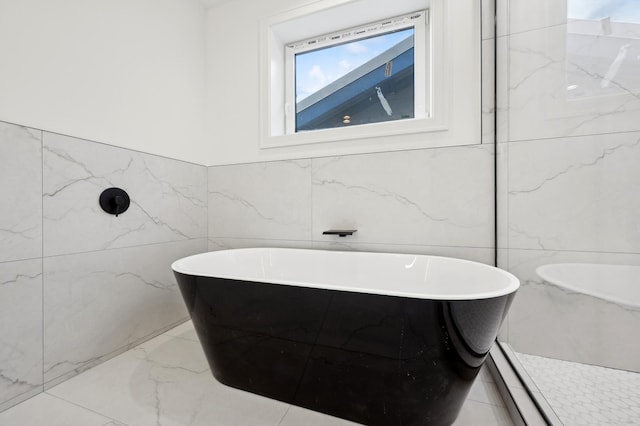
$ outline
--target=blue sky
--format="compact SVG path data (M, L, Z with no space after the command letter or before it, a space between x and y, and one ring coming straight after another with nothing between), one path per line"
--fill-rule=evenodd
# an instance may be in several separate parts
M347 43L325 48L296 55L296 103L322 88L392 47L412 34L413 28L386 34L362 40Z
M567 0L568 19L581 19L598 20L609 17L614 21L640 23L640 0Z

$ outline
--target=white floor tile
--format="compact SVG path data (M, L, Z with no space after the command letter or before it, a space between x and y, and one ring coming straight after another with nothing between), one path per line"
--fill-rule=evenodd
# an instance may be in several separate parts
M499 406L505 406L504 402L495 383L483 381L478 377L474 383L467 397L468 400Z
M309 426L355 426L359 424L310 410L295 406L291 406L278 426L302 426L300 425Z
M482 380L480 381L491 383L495 383L495 381L489 370L489 369L486 364L481 368L481 369L478 375L477 380Z
M191 319L164 333L165 335L169 336L182 338L195 341L199 341L194 328Z
M52 389L50 393L101 413L110 413L112 417L134 426L159 425L167 426L202 425L278 425L289 405L219 384L211 375L203 353L198 342L162 335Z
M0 414L0 425L23 426L186 426L235 426L350 426L356 423L262 397L222 385L213 378L190 320L160 336L79 375L39 395ZM478 378L456 422L455 426L488 425L513 425L506 410L502 404L491 376L483 372Z
M42 393L28 400L5 411L0 414L0 425L24 426L127 426L123 424L71 403L62 400L46 393Z
M512 426L513 422L506 408L504 407L474 401L468 399L465 403L457 419L453 424L453 426Z

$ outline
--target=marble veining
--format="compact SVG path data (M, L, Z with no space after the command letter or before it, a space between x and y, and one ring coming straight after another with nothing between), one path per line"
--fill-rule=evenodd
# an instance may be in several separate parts
M508 84L509 107L508 112L510 141L528 140L640 130L636 117L640 108L637 72L629 71L609 78L604 73L611 65L622 42L636 49L640 46L635 35L619 33L613 38L600 39L601 35L590 36L592 43L599 42L603 44L586 55L581 50L589 49L586 41L575 38L570 23L566 25L558 25L511 35L508 44L509 69ZM602 87L599 92L589 93L591 87ZM637 66L632 62L624 64L626 68Z
M6 123L0 123L0 188L10 202L0 203L0 411L5 409L121 352L185 319L186 315L174 279L168 266L175 259L206 250L207 218L206 167ZM117 218L104 213L98 206L98 195L109 186L123 186L134 196L131 210ZM116 424L102 418L100 425ZM57 424L53 416L46 424Z
M640 213L640 196L634 185L640 178L640 172L636 165L640 159L640 132L612 134L605 137L596 136L510 143L508 169L509 248L518 248L633 253L640 253L640 230L635 224Z
M483 262L489 258L480 251L493 246L493 201L492 186L486 184L492 180L493 145L344 156L213 167L209 167L209 239L211 248L244 247L248 245L305 248L333 242L332 238L321 235L324 230L337 227L357 228L359 232L342 242L346 249L387 251L400 249L402 253L411 250L426 253L441 252L450 246L452 252L476 249ZM451 192L460 195L451 198ZM465 258L477 256L465 254Z
M130 425L142 426L151 425L175 425L236 424L241 418L243 424L277 424L286 412L287 405L282 403L228 388L211 379L207 363L196 340L159 336L110 361L87 372L50 390L53 395L73 401L98 413L113 412L116 419ZM116 391L125 384L126 392ZM96 398L92 395L102 394L105 398ZM216 403L224 400L224 404Z
M191 322L187 322L51 389L0 414L0 424L27 426L122 426L223 426L232 425L263 426L267 425L290 426L304 425L315 426L349 426L355 423L248 393L222 385L212 378L204 355L196 337ZM499 396L493 378L482 370L454 426L493 425L509 426L513 424Z
M181 303L178 289L168 266L174 259L206 250L206 239L199 239L180 242L167 243L45 258L44 265L45 289L44 293L45 345L44 379L46 383L56 383L62 378L67 378L125 350L160 328L169 326L184 319L187 315ZM69 351L68 347L75 347L74 351Z
M612 303L595 297L562 288L546 282L535 273L536 268L542 265L556 263L595 263L640 265L640 254L597 253L539 250L513 250L509 251L509 271L520 278L522 286L509 314L509 342L516 351L542 356L640 372L640 364L636 355L640 350L640 343L631 336L637 335L637 327L640 322L640 311L621 304Z
M46 237L44 241L44 254L48 256L164 242L203 238L206 234L206 190L202 184L206 175L206 167L200 166L45 132L44 141L44 229ZM117 185L128 191L131 198L130 210L118 217L104 214L96 202L101 190Z
M42 261L38 259L0 263L0 408L7 402L17 397L35 391L42 390L42 265Z
M209 194L209 237L222 238L228 237L237 238L251 238L256 239L265 238L289 240L308 240L310 236L310 160L289 160L260 163L210 167L208 188Z
M640 80L638 70L638 25L619 15L607 19L606 14L619 5L608 2L606 7L591 8L589 2L545 0L534 2L499 0L497 4L497 139L500 143L497 157L498 175L498 264L521 278L522 286L510 312L507 325L501 334L515 350L540 357L540 362L562 363L561 359L625 369L637 369L639 348L636 338L640 316L627 307L553 285L535 274L537 266L552 263L571 263L640 264L640 230L637 219L640 212L638 161L640 157ZM554 367L540 377L554 381L565 390L557 392L537 382L557 413L567 409L572 416L561 416L565 424L626 424L630 421L618 416L601 416L615 404L605 407L597 404L610 396L595 397L590 391L593 381L575 379L569 371ZM616 394L614 379L601 381L601 385ZM538 375L536 363L527 363L527 371ZM592 18L572 16L577 11L592 14ZM634 404L618 404L620 411Z
M492 181L492 146L476 146L361 155L316 159L312 159L313 219L313 235L320 235L323 230L333 227L353 227L359 230L350 240L355 243L422 244L449 246L488 247L492 245L492 222L493 204L492 187L486 183Z
M0 262L40 257L42 253L42 203L41 199L42 183L41 152L41 132L30 128L0 122L0 191L3 195L4 200L0 205Z

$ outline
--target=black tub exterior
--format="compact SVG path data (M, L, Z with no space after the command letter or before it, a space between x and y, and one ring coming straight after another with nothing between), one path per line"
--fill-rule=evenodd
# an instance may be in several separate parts
M214 377L226 385L360 423L372 425L448 425L453 423L480 368L486 357L514 295L481 300L451 301L418 299L185 275L175 272L178 282Z

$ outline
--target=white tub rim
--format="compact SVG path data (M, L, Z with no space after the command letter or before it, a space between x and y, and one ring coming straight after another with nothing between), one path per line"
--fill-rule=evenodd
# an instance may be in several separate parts
M231 249L207 252L185 257L177 260L171 265L174 272L187 275L228 279L232 280L307 287L313 288L394 296L420 299L441 300L473 300L486 299L508 295L516 292L520 285L519 281L515 276L504 270L478 262L450 257L416 254L344 251L308 249L261 247L255 248ZM428 274L429 265L446 267L446 263L455 263L466 270L461 275L474 271L481 275L492 275L503 282L500 288L488 290L462 293L450 291L426 292L420 292L404 289L382 289L373 287L360 288L338 283L333 283L324 284L316 282L291 280L266 276L262 277L253 275L236 273L219 273L203 270L205 259L218 257L222 258L237 255L267 254L276 252L281 254L300 255L311 254L332 257L340 256L354 259L364 256L371 256L379 259L383 258L408 261L413 258L413 263L405 265L405 269L412 267L418 259L429 263L424 274ZM472 285L478 286L477 282ZM494 284L484 284L490 286Z
M537 275L545 281L555 286L569 290L573 292L582 294L637 310L640 310L640 288L636 297L639 300L630 300L619 296L621 295L613 295L606 292L592 290L568 281L564 278L554 274L556 269L579 268L586 268L606 270L635 269L640 273L640 266L636 265L618 264L566 262L567 263L552 263L539 266L536 270ZM611 286L607 287L610 291Z

